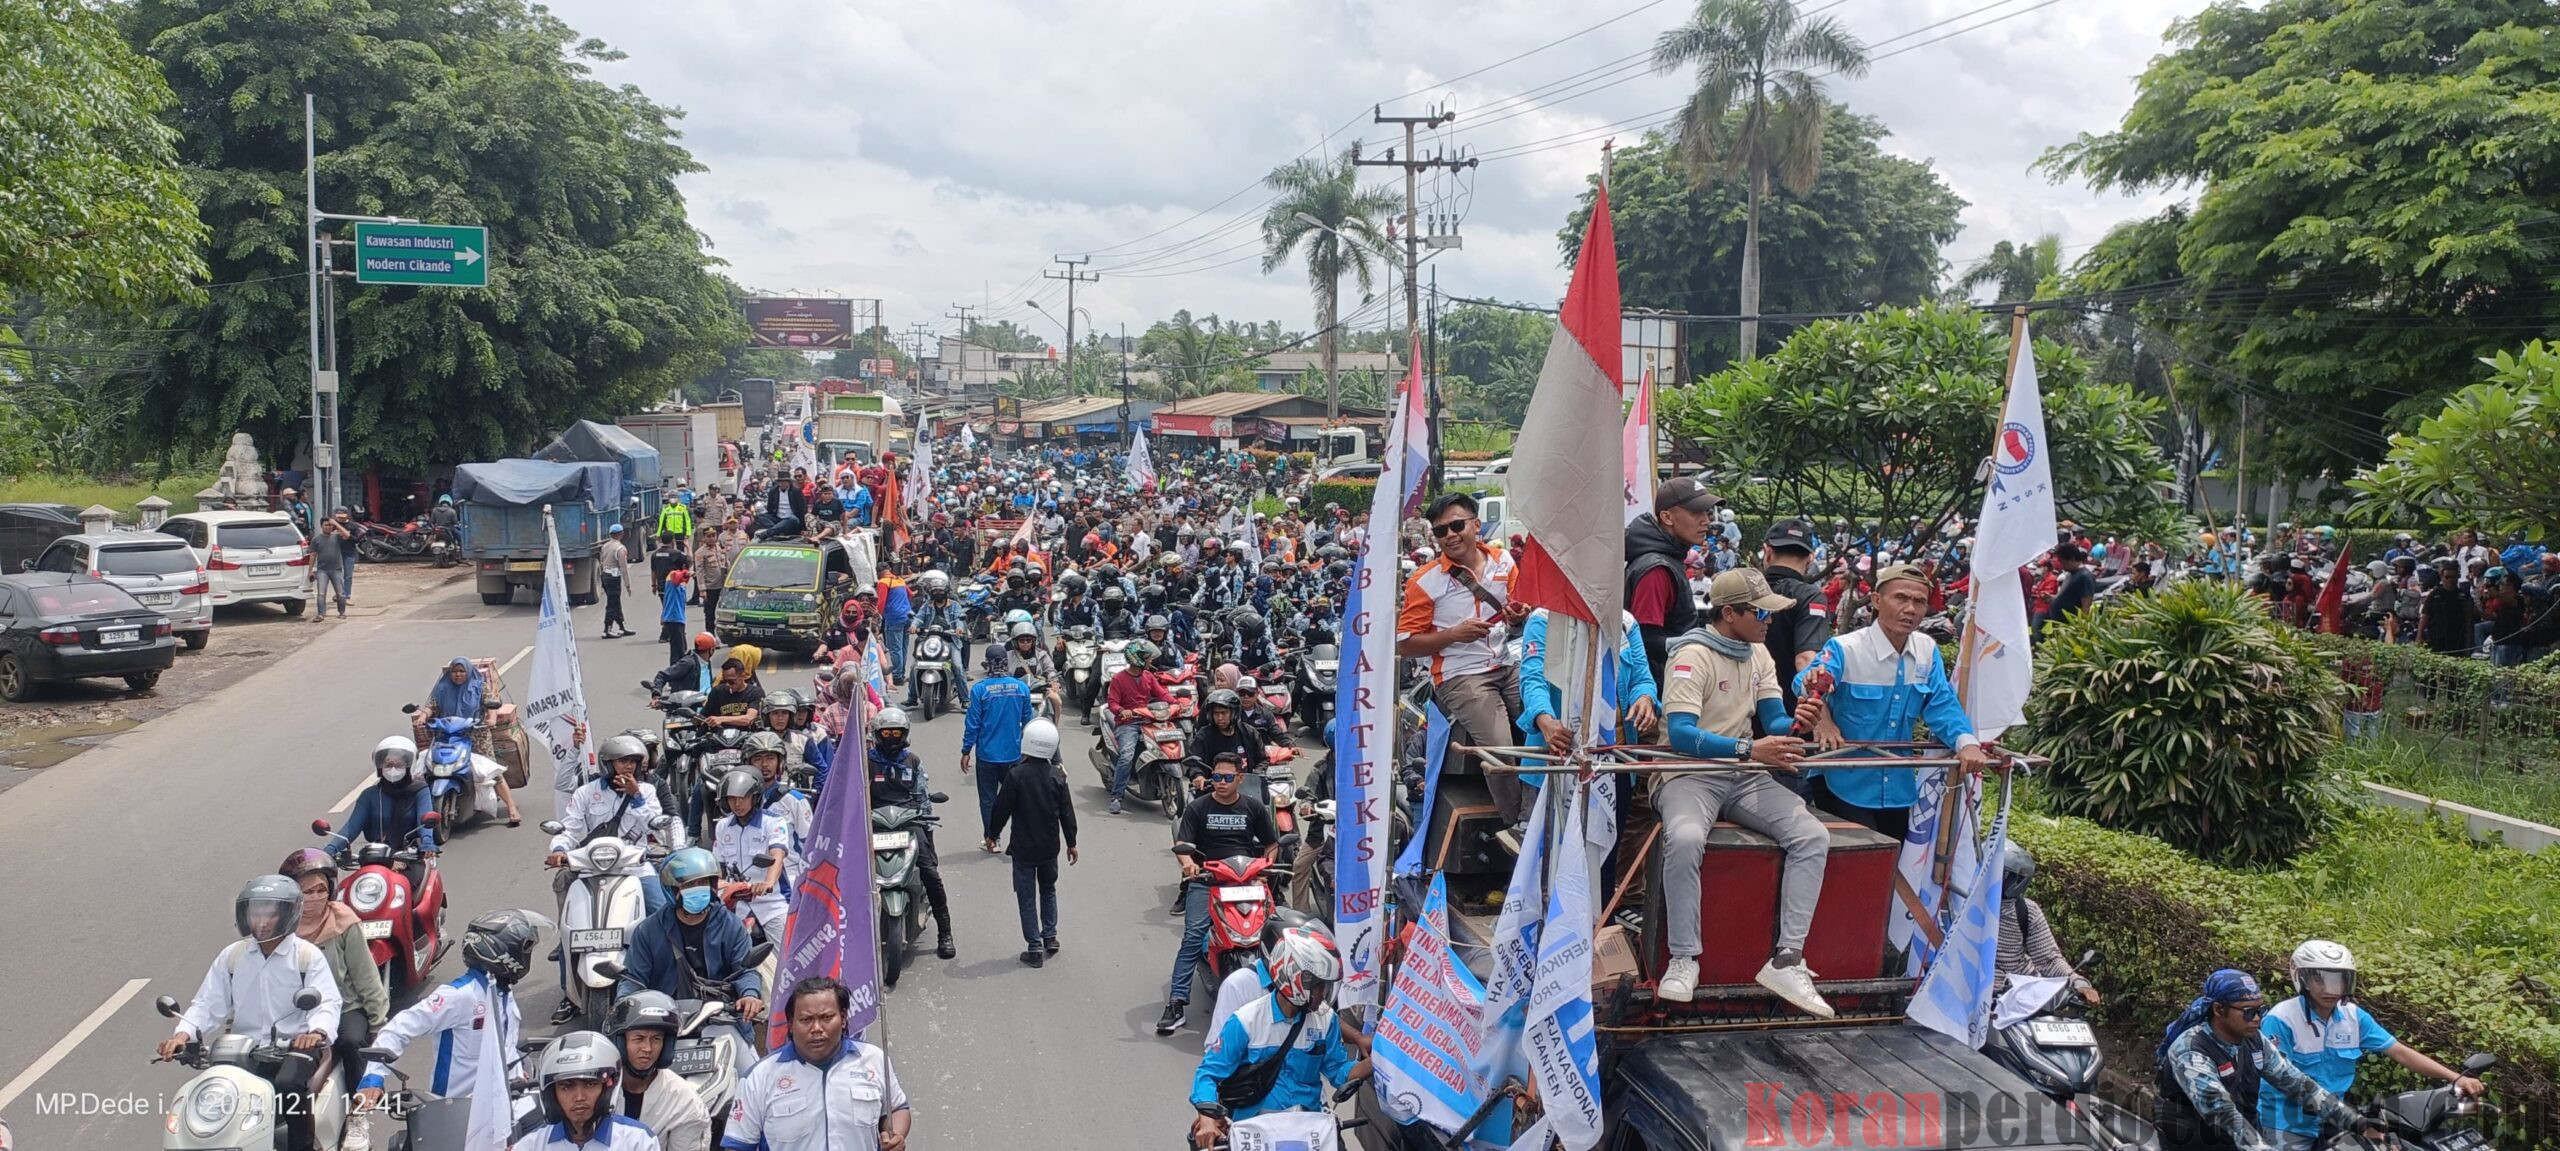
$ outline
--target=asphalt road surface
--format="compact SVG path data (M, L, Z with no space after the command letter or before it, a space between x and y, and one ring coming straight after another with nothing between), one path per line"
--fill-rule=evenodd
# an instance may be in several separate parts
M186 1001L233 930L231 901L246 878L271 871L290 849L314 844L310 820L343 818L379 738L408 731L399 705L424 698L439 667L458 654L505 663L513 699L525 698L535 609L483 607L467 583L435 589L372 618L341 624L289 657L0 794L0 1116L29 1151L122 1151L159 1144L164 1108L193 1073L149 1058L171 1027L150 1005L160 994ZM910 1146L923 1149L1029 1146L1106 1149L1174 1145L1191 1117L1186 1097L1210 989L1199 989L1189 1029L1169 1040L1153 1036L1180 930L1167 912L1176 875L1161 814L1110 816L1084 754L1092 734L1070 719L1063 748L1082 823L1082 862L1060 880L1062 953L1038 971L1025 969L1007 859L980 853L973 783L957 771L960 719L946 716L916 729L915 746L949 803L939 843L958 929L958 959L923 958L886 997L883 1040L917 1111ZM491 907L554 909L537 822L553 813L547 780L519 794L525 826L484 823L458 834L442 856L454 929ZM606 732L653 721L637 683L664 664L664 645L645 638L599 640L600 608L575 610L591 722ZM545 962L521 990L529 1033L547 1034L556 970ZM807 686L807 668L792 661L762 672L768 689ZM435 976L460 975L459 956L449 952Z

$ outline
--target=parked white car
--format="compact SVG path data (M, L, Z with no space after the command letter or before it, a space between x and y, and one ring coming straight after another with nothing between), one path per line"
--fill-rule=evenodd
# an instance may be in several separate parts
M304 612L311 572L311 549L297 525L284 514L259 511L208 511L169 516L159 530L184 542L207 574L213 606L260 602L278 603L289 617Z
M155 531L121 530L103 533L66 535L53 541L38 558L25 564L28 571L80 574L114 583L133 595L143 606L165 614L178 638L191 650L201 650L209 641L214 621L206 573L182 541Z

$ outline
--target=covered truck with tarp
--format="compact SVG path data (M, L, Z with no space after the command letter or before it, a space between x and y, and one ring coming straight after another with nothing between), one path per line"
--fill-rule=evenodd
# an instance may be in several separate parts
M516 587L532 589L538 599L547 548L542 511L548 506L557 527L570 603L580 605L597 601L597 553L613 524L622 522L627 499L621 466L610 462L559 462L536 459L512 459L460 465L455 469L452 490L459 515L462 558L475 568L478 589L485 604L498 605L511 603Z
M622 521L630 526L626 539L644 539L653 532L665 485L667 461L656 447L619 425L578 420L533 457L552 462L601 462L615 464L621 475L623 487Z

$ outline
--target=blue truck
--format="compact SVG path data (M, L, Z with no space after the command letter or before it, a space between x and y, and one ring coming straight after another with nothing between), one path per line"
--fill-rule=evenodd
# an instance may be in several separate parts
M548 544L542 511L549 507L558 533L569 600L575 606L598 601L597 553L613 524L623 522L631 507L620 467L610 462L560 462L532 459L511 459L461 465L455 469L452 491L458 509L462 558L475 568L477 587L484 604L501 605L512 603L516 587L531 588L539 599ZM654 491L644 502L655 504Z

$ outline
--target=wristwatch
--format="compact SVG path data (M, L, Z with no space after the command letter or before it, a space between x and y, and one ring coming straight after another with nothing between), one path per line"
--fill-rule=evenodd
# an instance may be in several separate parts
M1742 737L1736 741L1737 749L1736 753L1737 757L1743 760L1751 760L1754 741L1751 737Z

